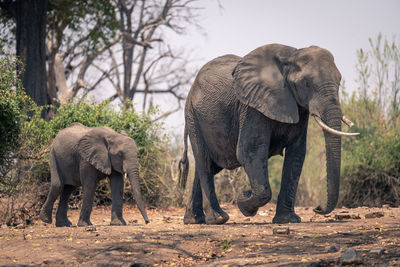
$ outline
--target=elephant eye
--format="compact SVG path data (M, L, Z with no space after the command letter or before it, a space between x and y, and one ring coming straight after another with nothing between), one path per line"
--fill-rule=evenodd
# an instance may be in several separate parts
M121 151L120 151L116 154L120 157L124 156L123 155L123 152Z

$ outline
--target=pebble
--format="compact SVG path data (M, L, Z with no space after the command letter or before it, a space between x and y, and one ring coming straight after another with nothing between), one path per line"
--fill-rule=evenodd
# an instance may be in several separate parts
M384 217L384 213L382 212L373 212L371 213L367 213L365 216L366 220L368 218L377 218Z
M358 264L362 264L363 263L363 259L361 254L357 252L354 248L347 248L349 249L345 249L341 254L338 260L339 264L344 265Z
M342 220L349 219L351 218L350 214L346 213L342 214L344 213L339 213L341 214L336 214L335 217L336 220Z
M338 213L340 214L336 214L335 217L336 220L355 219L361 219L360 215L358 214L342 213Z
M97 231L96 227L92 225L90 226L85 227L85 231L89 232L93 232Z
M376 248L372 248L369 252L369 254L377 257L381 256L384 252L384 249L379 247L374 247Z
M290 232L290 231L289 227L275 227L277 228L273 228L273 234L289 234Z

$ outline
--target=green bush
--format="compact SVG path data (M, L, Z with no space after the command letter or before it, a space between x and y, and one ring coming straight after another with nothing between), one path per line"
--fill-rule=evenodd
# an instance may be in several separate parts
M345 114L356 124L354 131L360 132L360 136L353 138L343 138L342 185L341 204L349 207L366 206L380 206L384 204L398 206L400 202L400 89L398 85L400 81L399 69L400 63L400 52L398 44L390 42L379 34L375 40L369 38L370 50L357 50L358 61L356 66L358 73L358 90L349 97L343 93L342 106Z
M354 130L360 132L360 136L352 140L344 140L343 145L343 169L342 173L343 181L343 193L341 199L341 204L349 207L366 206L380 206L387 204L394 206L400 205L400 124L399 118L389 121L385 120L377 111L376 103L372 101L368 101L367 106L364 100L357 100L354 96L347 104L345 108L354 115L356 125L361 125ZM367 110L365 107L374 111L371 115L366 116Z
M27 104L31 102L29 98L22 89L21 82L18 78L15 71L19 62L11 56L6 56L0 59L0 137L1 135L0 143L0 181L4 181L4 177L10 169L14 155L20 144L19 141L19 136L25 116Z

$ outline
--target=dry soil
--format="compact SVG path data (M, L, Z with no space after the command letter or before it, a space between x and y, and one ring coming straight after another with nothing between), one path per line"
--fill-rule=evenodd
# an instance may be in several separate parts
M110 226L110 207L95 207L91 217L94 227L78 227L60 228L37 221L32 225L19 225L15 227L2 226L0 230L0 265L23 266L181 266L201 265L212 266L332 266L336 264L342 250L353 247L362 255L364 265L393 266L400 266L400 208L383 207L377 208L337 209L328 216L315 215L311 207L297 207L296 210L303 223L283 225L276 225L271 223L275 208L271 203L260 209L255 217L248 218L243 216L235 205L222 205L230 215L230 219L225 225L183 225L184 209L149 210L150 224L145 224L136 208L125 206L124 211L128 226ZM76 224L80 210L71 210L69 214L70 220ZM383 248L383 255L369 253L372 248ZM285 227L289 227L289 233L278 234L273 232L287 232Z

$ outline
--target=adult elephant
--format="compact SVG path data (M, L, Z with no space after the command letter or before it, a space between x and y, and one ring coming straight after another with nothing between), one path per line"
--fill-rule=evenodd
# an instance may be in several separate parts
M233 169L243 166L250 180L251 190L243 192L237 199L238 207L245 216L254 216L259 208L271 200L271 191L268 178L268 158L274 155L282 155L285 148L285 157L280 191L273 223L301 222L300 218L294 211L295 197L306 151L306 139L309 114L313 116L324 130L326 148L327 170L327 205L323 208L319 206L313 210L321 214L331 213L338 201L341 154L341 135L357 135L341 132L342 112L340 106L338 92L341 75L334 63L334 59L329 51L315 46L300 49L278 44L271 44L257 48L242 58L234 55L221 56L209 62L201 68L188 95L185 108L185 149L180 165L181 172L180 181L183 188L186 183L188 171L187 146L187 135L189 135L195 160L195 174L192 193L187 206L183 223L190 224L196 223L219 224L225 223L229 218L228 214L221 209L216 196L214 185L214 175L223 169Z
M83 185L83 199L78 226L92 225L90 218L95 191L99 180L109 176L112 198L111 225L127 225L122 215L123 193L124 182L122 176L127 176L130 181L133 195L140 211L146 223L149 222L139 188L139 176L137 156L137 148L135 142L123 132L118 133L108 127L89 128L79 123L74 123L59 132L52 143L50 155L51 187L47 199L42 208L40 215L41 220L47 223L51 223L53 205L57 197L61 194L56 215L56 226L71 226L67 216L68 202L70 195L77 186Z

